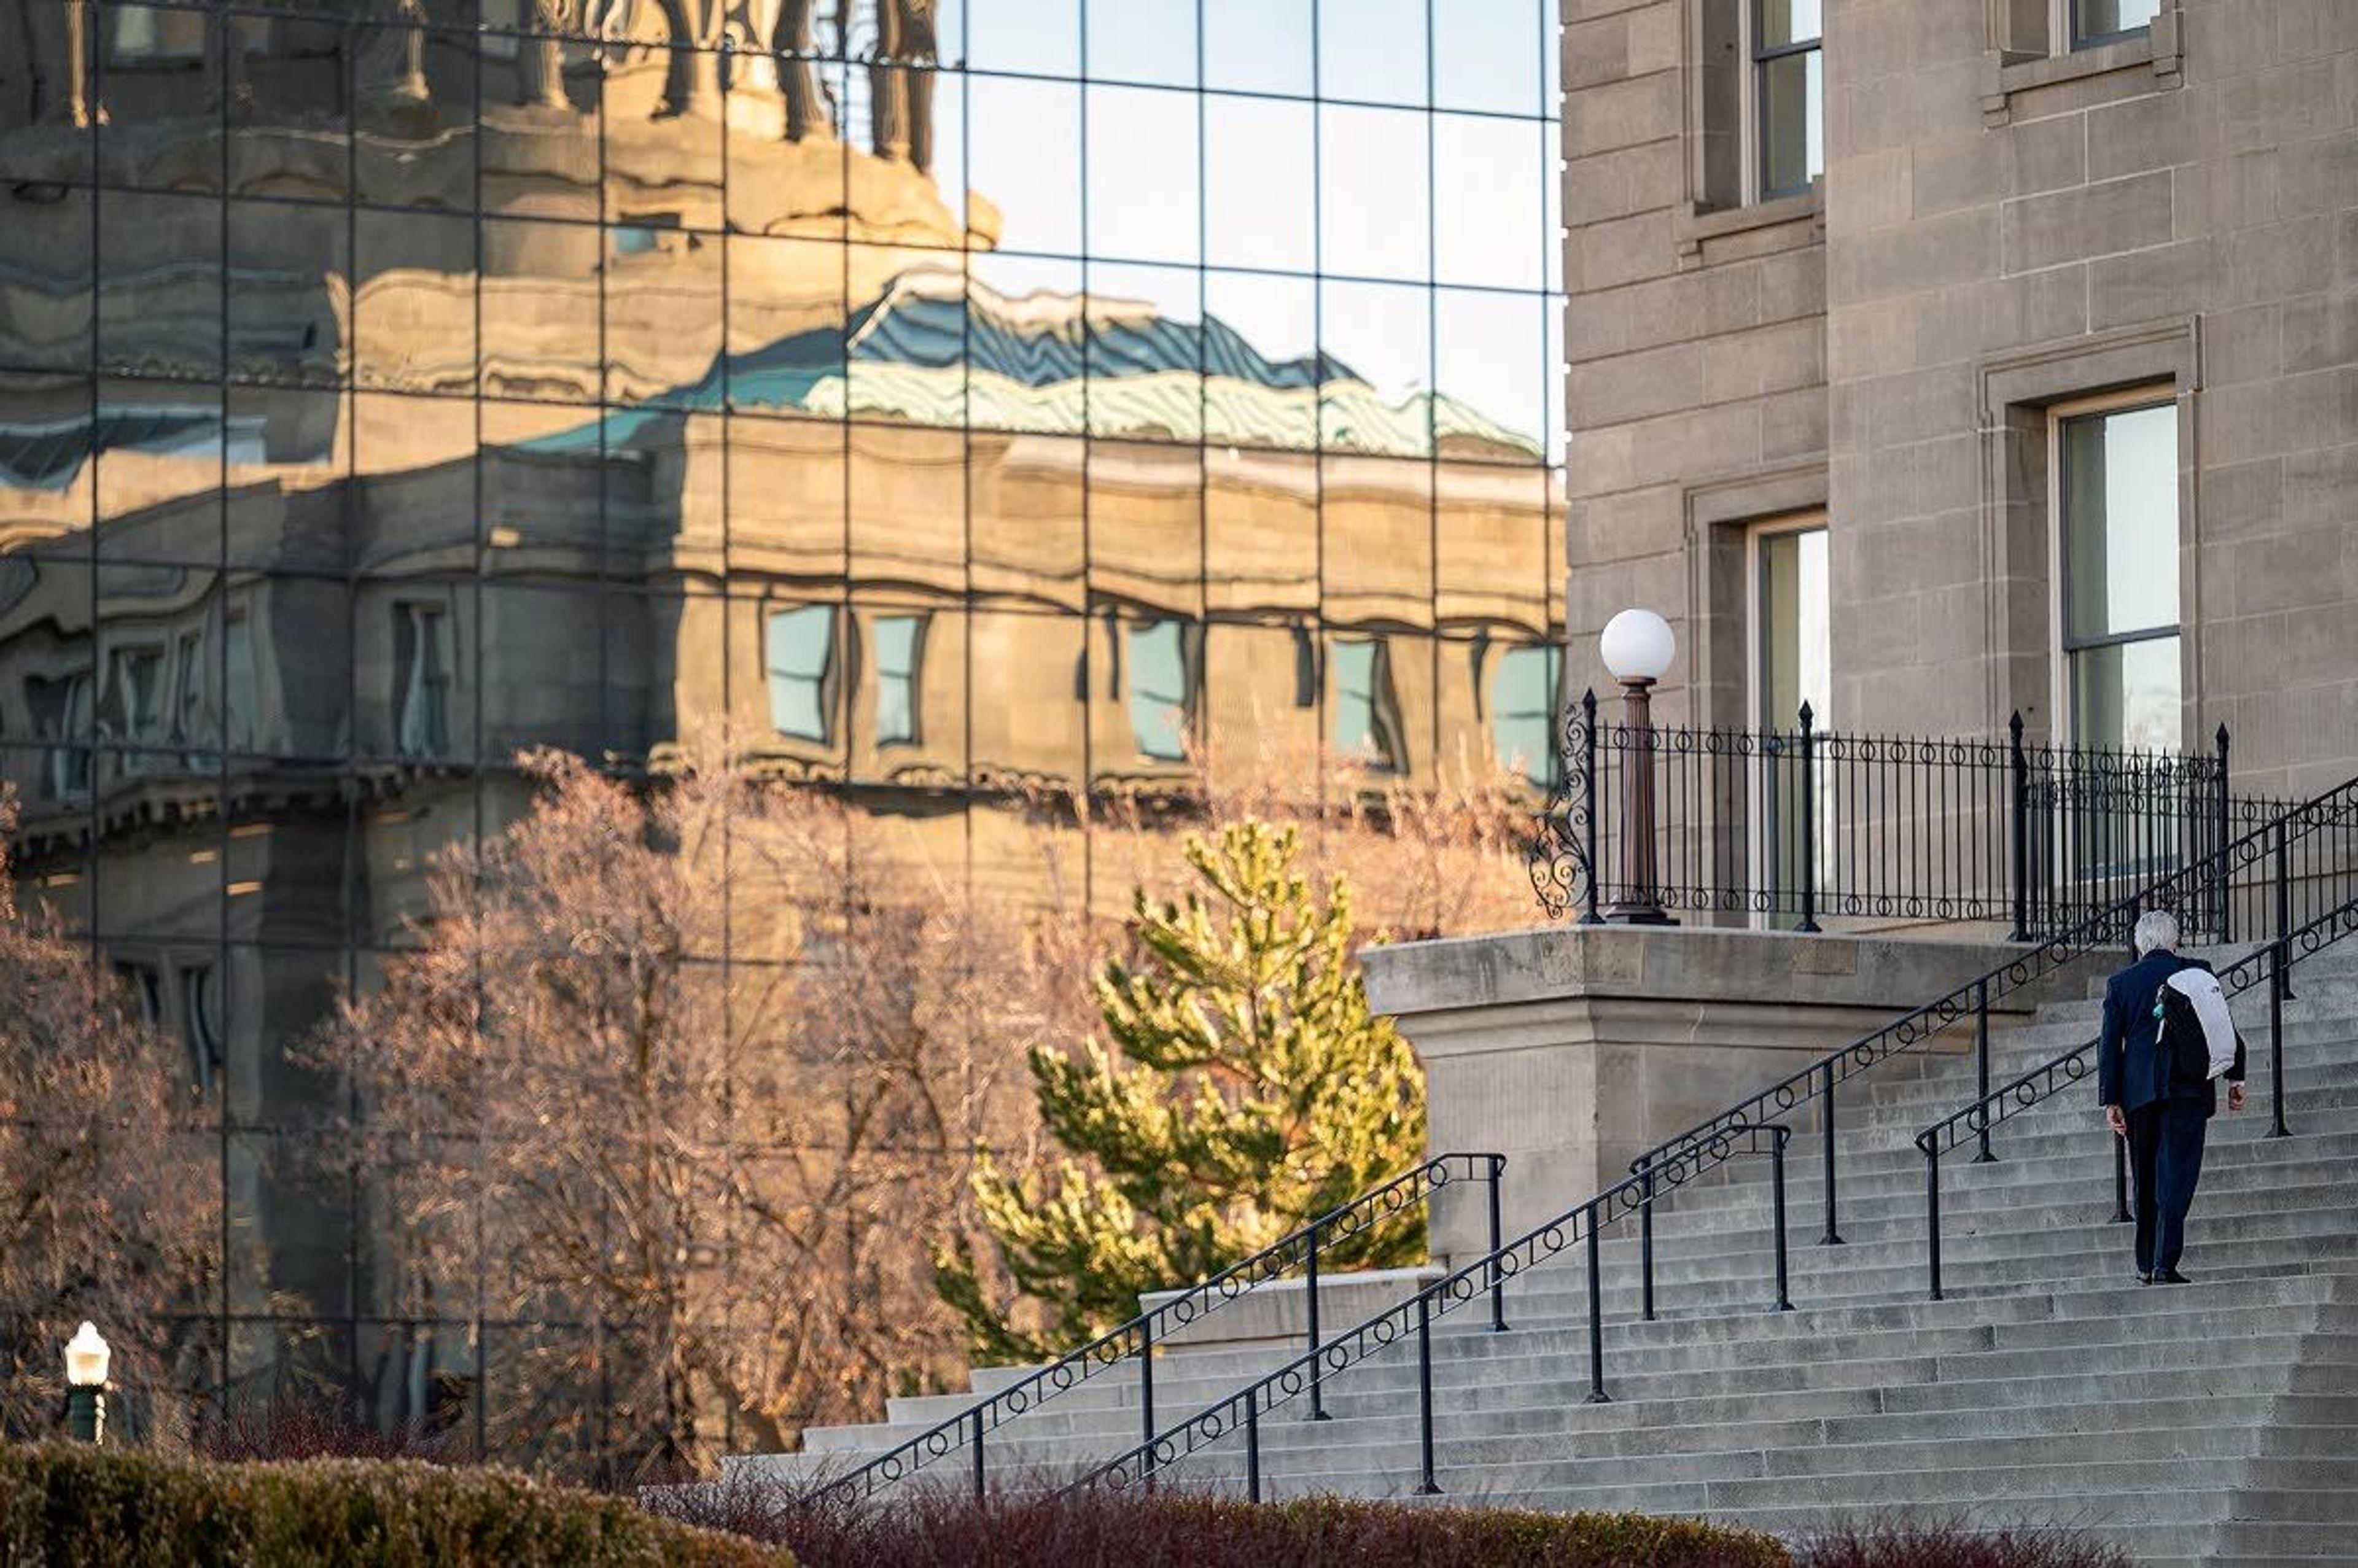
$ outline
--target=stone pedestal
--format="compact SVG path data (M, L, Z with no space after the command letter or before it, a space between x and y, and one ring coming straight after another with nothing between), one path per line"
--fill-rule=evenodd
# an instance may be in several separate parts
M1566 926L1492 935L1375 947L1361 954L1373 1008L1394 1016L1426 1068L1431 1150L1503 1152L1510 1160L1503 1187L1505 1234L1510 1239L1624 1178L1634 1156L2001 962L2011 950L2005 943L1660 927ZM1432 1239L1435 1259L1463 1264L1486 1251L1487 1218L1478 1187L1435 1194ZM1970 1022L1931 1042L1929 1049L1970 1050ZM2017 991L2001 1003L2007 1019L2026 1014L2037 997ZM1797 1132L1814 1127L1814 1108L1794 1119Z

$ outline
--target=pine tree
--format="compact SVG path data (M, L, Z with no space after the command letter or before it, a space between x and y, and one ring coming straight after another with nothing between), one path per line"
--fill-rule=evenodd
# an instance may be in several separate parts
M1079 1054L1035 1048L1029 1063L1043 1123L1064 1154L1043 1173L1009 1176L984 1156L973 1182L979 1210L1016 1290L1043 1305L1055 1348L1067 1348L1136 1314L1139 1292L1201 1281L1422 1158L1425 1130L1422 1075L1390 1020L1371 1016L1351 947L1354 934L1347 885L1338 877L1322 905L1295 865L1297 833L1250 819L1184 846L1197 885L1176 904L1137 892L1132 925L1137 962L1108 961L1095 986L1104 1038L1087 1041ZM966 1318L978 1357L1033 1359L1052 1347L1013 1328L990 1303L968 1250L941 1259L941 1293ZM1325 1267L1390 1267L1422 1259L1423 1227L1412 1218L1372 1227L1321 1254Z

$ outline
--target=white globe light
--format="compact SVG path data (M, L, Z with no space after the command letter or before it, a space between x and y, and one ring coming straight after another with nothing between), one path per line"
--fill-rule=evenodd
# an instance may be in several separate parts
M80 1388L99 1388L105 1384L111 1354L111 1348L91 1322L84 1321L65 1348L68 1381L70 1385Z
M1600 641L1600 653L1606 665L1617 681L1631 682L1659 680L1669 669L1676 650L1675 637L1670 625L1661 616L1647 609L1631 608L1616 614L1604 628Z

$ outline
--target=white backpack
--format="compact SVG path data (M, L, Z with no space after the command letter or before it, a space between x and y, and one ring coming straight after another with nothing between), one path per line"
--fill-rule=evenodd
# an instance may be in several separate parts
M2158 1038L2186 1077L2213 1081L2231 1069L2237 1058L2239 1043L2223 990L2214 973L2190 965L2168 978L2155 1010L2160 1021Z

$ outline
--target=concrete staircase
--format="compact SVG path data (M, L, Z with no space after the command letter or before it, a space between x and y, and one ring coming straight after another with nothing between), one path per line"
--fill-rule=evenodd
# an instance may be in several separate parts
M1447 1499L1705 1517L1786 1532L1889 1514L2091 1530L2150 1564L2358 1563L2358 942L2302 962L2286 1030L2288 1139L2269 1140L2264 991L2236 1004L2254 1051L2251 1106L2215 1121L2184 1266L2192 1287L2138 1287L2126 1227L2113 1224L2113 1157L2088 1083L2001 1126L1996 1164L1973 1165L1969 1147L1943 1160L1944 1302L1926 1300L1923 1164L1913 1132L1971 1098L1972 1062L1953 1055L1890 1062L1844 1090L1840 1248L1820 1248L1819 1146L1812 1133L1791 1141L1791 1313L1773 1314L1768 1161L1751 1160L1677 1195L1657 1228L1658 1322L1639 1320L1635 1236L1606 1240L1602 1266L1608 1403L1587 1403L1586 1281L1578 1248L1509 1286L1509 1333L1493 1334L1477 1303L1436 1325L1433 1368L1438 1476ZM1408 1339L1329 1380L1324 1423L1295 1400L1260 1422L1264 1495L1410 1496L1419 1481L1415 1352ZM1139 1441L1136 1381L1109 1375L1060 1397L990 1440L994 1476L1068 1474ZM886 1424L810 1431L804 1454L735 1460L731 1474L795 1477L838 1472L957 1411L967 1395L894 1400ZM1299 1346L1180 1348L1157 1359L1156 1412L1166 1426L1290 1358ZM1993 1044L1999 1083L2094 1033L2093 1001L2052 1002ZM1163 1472L1166 1485L1240 1487L1242 1443L1232 1438ZM975 1383L985 1393L1016 1375L985 1368ZM935 1466L946 1485L963 1479L956 1456Z

